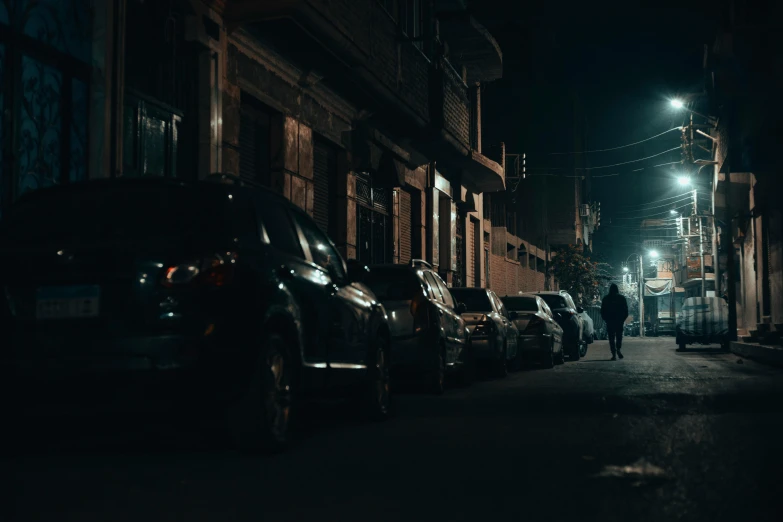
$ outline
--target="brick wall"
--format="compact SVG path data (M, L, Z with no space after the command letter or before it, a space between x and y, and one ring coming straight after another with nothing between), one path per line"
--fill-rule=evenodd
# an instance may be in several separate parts
M518 262L510 260L502 256L490 254L490 287L498 296L513 295L521 292L544 291L545 278L543 273L535 271L523 266Z
M445 128L463 144L469 147L470 139L470 101L467 87L462 80L448 63L443 63L443 98L444 124Z

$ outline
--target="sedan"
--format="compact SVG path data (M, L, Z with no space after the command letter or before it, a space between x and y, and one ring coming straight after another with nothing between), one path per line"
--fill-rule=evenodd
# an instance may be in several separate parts
M508 311L501 301L493 291L481 288L454 288L450 290L456 301L465 305L466 311L462 315L470 333L470 343L473 356L478 360L482 359L491 362L493 374L499 377L506 377L510 365L516 367L518 362L517 345L518 331L513 322L514 317Z
M564 361L563 342L563 331L554 318L552 313L547 304L538 296L525 295L501 297L502 302L514 317L513 321L519 332L518 347L522 359L530 359L541 362L545 368L552 368L556 362L561 365Z

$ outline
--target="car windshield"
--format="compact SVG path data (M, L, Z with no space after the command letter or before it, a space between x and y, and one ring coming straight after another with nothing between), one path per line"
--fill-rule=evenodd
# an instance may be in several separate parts
M502 297L501 300L509 311L524 312L538 312L538 305L535 297L511 296Z
M539 294L539 298L540 297L548 304L550 308L555 309L559 309L568 308L567 302L565 298L559 295L553 294Z
M106 185L100 183L93 186L87 184L62 190L42 191L27 199L23 198L12 210L0 228L0 237L18 244L33 244L48 241L51 237L64 242L98 242L146 239L152 237L203 238L214 237L222 232L230 235L228 205L229 201L225 193L212 187L208 190L191 187L138 185L128 184Z
M421 283L415 273L408 269L397 267L371 267L368 273L362 277L362 281L371 289L378 299L382 301L387 300L411 300L418 294L422 294L423 291Z
M491 312L493 309L488 295L486 291L479 289L454 288L450 289L453 296L457 303L465 303L468 312Z

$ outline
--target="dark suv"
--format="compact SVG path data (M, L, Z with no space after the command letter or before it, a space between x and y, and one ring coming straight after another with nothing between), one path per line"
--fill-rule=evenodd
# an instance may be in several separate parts
M383 307L363 284L349 282L344 261L328 238L306 214L281 197L267 191L231 183L202 182L188 183L160 180L97 180L38 191L22 197L0 226L0 331L9 338L2 346L0 363L13 369L14 396L28 405L48 405L54 412L164 409L196 413L199 418L217 412L237 446L243 449L277 448L285 444L294 400L307 393L339 388L353 391L371 417L384 418L389 412L389 331Z

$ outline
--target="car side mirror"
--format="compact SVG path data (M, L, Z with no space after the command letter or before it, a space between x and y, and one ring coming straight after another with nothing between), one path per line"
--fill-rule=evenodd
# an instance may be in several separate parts
M346 261L347 269L347 274L350 281L355 282L362 282L366 274L368 274L370 271L369 267L355 259L350 259Z
M514 311L510 311L509 314L509 318L512 320L516 320L519 316L518 312Z
M455 313L462 315L463 314L467 312L467 307L465 303L458 303L455 308Z
M580 314L584 312L584 309L582 307L578 307L577 310L578 313Z

